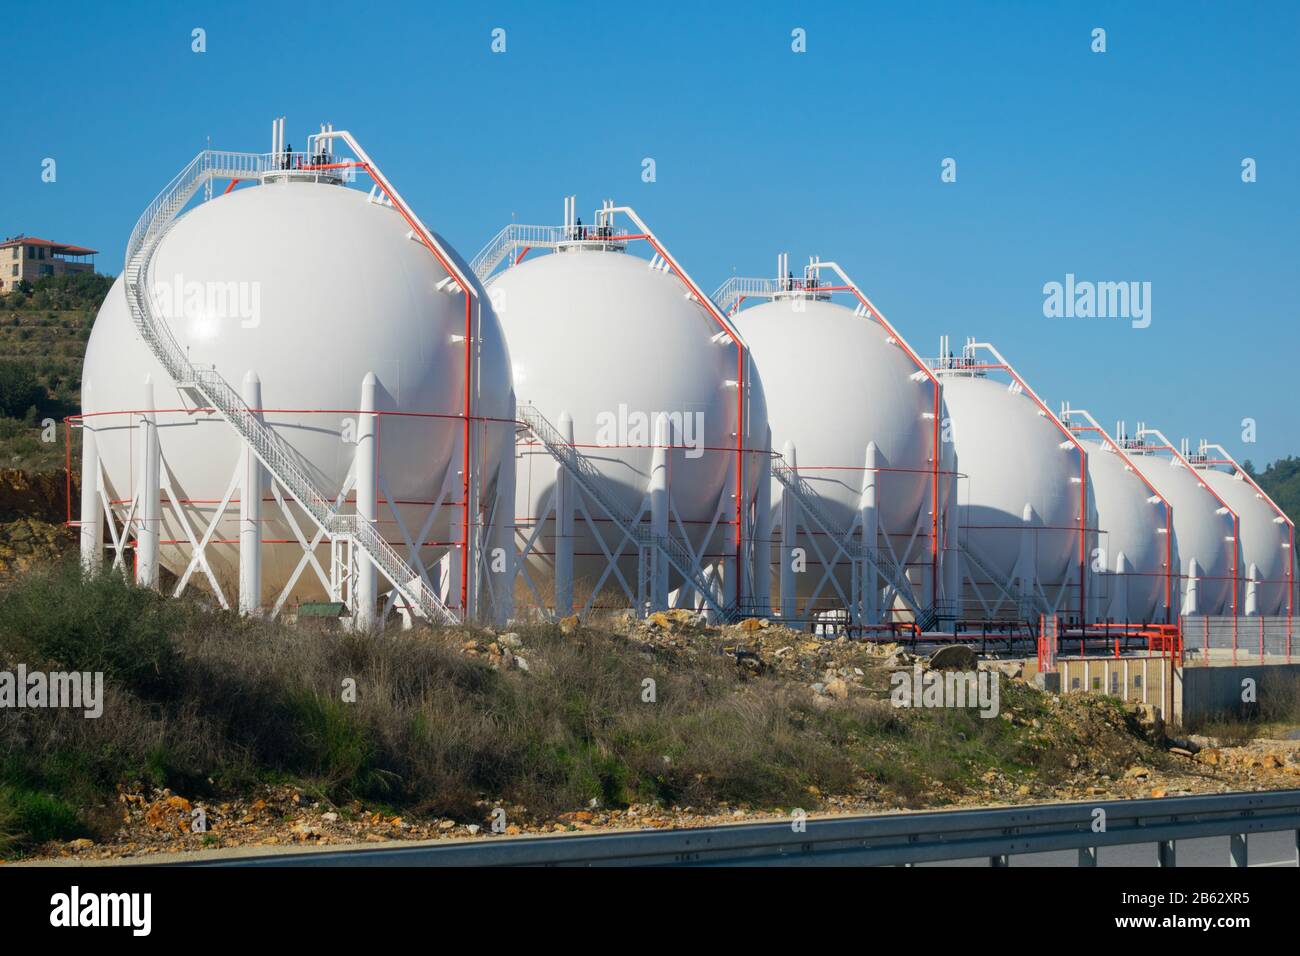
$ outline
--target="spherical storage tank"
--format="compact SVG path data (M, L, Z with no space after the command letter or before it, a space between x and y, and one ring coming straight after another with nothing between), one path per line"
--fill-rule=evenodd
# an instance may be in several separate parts
M1268 616L1283 615L1287 612L1287 562L1290 558L1288 525L1278 520L1276 511L1243 477L1211 468L1198 470L1197 475L1237 514L1239 524L1240 556L1238 606L1240 613L1257 614ZM1251 585L1252 571L1256 583Z
M669 492L675 514L668 532L678 537L684 528L694 550L730 574L734 524L706 533L721 508L721 521L734 522L736 507L727 483L735 470L737 437L737 348L700 303L688 298L682 281L614 244L577 241L509 268L488 282L511 348L515 393L521 409L530 404L558 430L571 418L575 446L601 472L605 490L615 496L630 515L642 513L653 460L654 421L662 414L674 421L673 446L668 458ZM608 564L600 549L623 550L619 568L634 589L635 552L598 509L592 515L600 541L582 517L575 518L573 539L575 598L582 605ZM556 464L543 448L522 445L516 476L517 523L530 526L545 511L555 486ZM767 416L762 385L750 362L747 416L741 427L746 450L744 499L751 502L766 441ZM529 557L530 574L543 580L549 572L555 548L555 522L549 519ZM674 588L680 577L670 570Z
M1233 576L1233 523L1231 515L1218 513L1222 507L1202 483L1200 474L1190 471L1176 458L1170 457L1167 462L1156 458L1136 460L1158 492L1172 505L1179 567L1180 614L1225 615L1232 613ZM1189 600L1189 581L1195 577L1195 608ZM1151 467L1144 466L1144 460L1152 461Z
M1099 617L1120 622L1152 623L1165 621L1166 567L1172 542L1172 526L1166 534L1165 506L1144 483L1139 475L1109 445L1091 440L1082 440L1087 456L1088 480L1096 505L1099 554L1094 553L1093 591ZM1104 558L1104 572L1100 571L1098 558ZM1176 606L1177 596L1171 592L1170 599Z
M880 533L890 537L900 560L928 560L929 521L934 435L933 388L928 378L916 379L917 365L878 323L836 303L816 299L780 298L738 311L733 318L764 376L773 451L782 452L792 445L801 477L816 491L822 512L841 529L850 529L861 504L868 445L875 443L877 511ZM819 582L821 573L795 575L797 593L805 598ZM909 555L904 554L923 510L927 518ZM783 486L772 480L773 528ZM837 568L847 592L848 565ZM808 555L817 553L805 543Z
M409 238L409 226L396 210L342 185L286 176L203 202L179 218L154 253L149 279L155 308L195 367L215 367L237 391L249 371L259 377L264 418L296 452L318 491L332 498L343 489L353 463L355 427L364 377L372 371L378 379L376 407L382 412L460 414L464 384L464 296L437 288L448 274L425 246ZM184 411L194 402L178 390L135 329L120 278L101 307L88 344L83 374L84 422L94 430L110 497L120 517L128 512L138 466L137 416L122 413L155 407L163 468L195 534L200 536L229 490L242 447L233 429L214 413ZM389 416L379 418L380 531L400 545L401 537L383 499L403 502L398 509L412 536L420 530L449 468L460 467L456 449L461 423L444 418ZM508 351L494 313L483 305L476 415L512 419ZM294 531L275 504L268 479L263 488L262 596L273 602L303 556ZM206 553L223 588L238 579L238 492ZM190 556L186 528L163 493L160 562L174 573L184 572ZM485 483L513 456L513 428L489 430L477 441ZM318 599L324 590L310 569L299 577L292 594L301 599ZM447 520L427 533L425 542L447 542ZM304 513L293 507L301 531L309 540L316 530ZM316 552L328 574L328 541ZM439 548L426 546L420 551L427 564Z
M1076 611L1081 469L1078 450L1066 440L1052 418L1019 389L983 376L950 372L941 376L959 472L959 537L962 544L1005 582L1034 574L1049 606L1056 606L1064 615ZM1000 596L964 556L961 567L981 583L981 592L990 605ZM965 612L978 614L978 600L966 588ZM1029 566L1018 568L1027 541Z

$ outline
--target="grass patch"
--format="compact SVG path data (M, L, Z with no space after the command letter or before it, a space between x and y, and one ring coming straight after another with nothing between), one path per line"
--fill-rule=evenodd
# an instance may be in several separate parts
M370 806L482 822L484 800L509 804L539 818L583 808L594 800L607 807L646 802L704 808L726 803L763 809L818 806L818 795L865 793L903 806L934 800L937 788L957 792L976 787L985 771L1045 773L1103 740L1116 763L1126 758L1125 748L1105 736L1124 736L1122 714L1096 698L1071 704L1082 713L1069 732L1046 733L1031 724L1057 725L1046 697L1023 685L1003 680L1002 708L1015 707L1018 720L982 719L970 711L898 711L882 698L859 694L819 708L805 684L749 673L716 650L717 635L699 637L712 651L688 656L601 630L518 627L529 670L496 670L459 650L470 636L487 643L493 636L465 628L360 635L251 620L136 588L116 574L87 578L73 566L25 579L0 595L0 667L102 670L106 676L103 717L87 721L79 711L0 710L0 821L12 853L57 835L94 828L95 810L115 801L117 788L171 788L192 798L245 791L257 782L291 782L342 806L357 799Z

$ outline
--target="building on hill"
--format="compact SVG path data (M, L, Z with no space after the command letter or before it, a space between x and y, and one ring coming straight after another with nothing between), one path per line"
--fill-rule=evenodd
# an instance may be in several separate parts
M94 271L97 250L20 235L0 242L0 292L14 291L24 281L33 284L42 277Z

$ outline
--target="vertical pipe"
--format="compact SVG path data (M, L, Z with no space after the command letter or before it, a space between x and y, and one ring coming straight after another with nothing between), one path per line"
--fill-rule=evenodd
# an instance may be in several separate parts
M723 591L722 607L736 607L743 593L742 585L740 580L742 573L742 555L740 551L740 538L738 533L735 539L737 550L734 555L734 562L729 563L725 558L719 558L716 566L722 578ZM727 495L734 495L737 501L744 495L738 484L741 476L736 469L728 473L723 492L725 502ZM736 512L735 518L738 522L742 516Z
M1182 616L1194 616L1200 613L1199 600L1199 580L1200 574L1199 563L1195 558L1191 558L1188 563L1187 575L1184 588L1184 594L1181 611Z
M779 583L781 616L788 622L796 616L796 580L793 564L799 518L799 503L787 490L783 489L780 508L781 536ZM797 451L792 441L784 443L783 456L790 471L797 477Z
M862 562L863 583L862 587L863 615L867 624L874 625L881 623L880 586L873 557L878 542L879 524L878 501L878 449L875 441L870 441L866 449L863 479L859 507L861 519L861 542L868 558Z
M96 434L90 423L90 419L82 418L82 457L79 530L80 534L80 558L83 571L92 574L100 570L103 558L102 539L102 514L99 493L99 463ZM86 398L87 387L83 385L83 406Z
M154 389L150 377L146 376L143 392L142 412L140 422L142 460L138 474L138 517L136 568L136 585L154 588L158 587L158 560L160 533L160 452L154 408Z
M241 474L239 539L239 609L242 614L256 615L261 607L261 559L263 468L246 441L241 450L242 463ZM260 379L254 370L245 373L242 384L242 399L255 417L260 417L261 401Z
M493 584L492 591L495 597L493 620L496 627L504 627L514 615L514 592L517 571L515 538L516 474L517 461L512 434L509 442L510 456L502 461L497 477L493 525L491 530L492 548L488 569ZM516 413L512 406L506 417L513 419ZM513 424L495 427L509 427L513 433Z
M373 372L368 372L362 381L360 408L357 426L357 439L355 453L355 478L356 512L359 520L374 527L377 517L378 464L377 457L377 422L376 409L377 379ZM375 627L378 592L377 570L371 562L364 555L354 558L353 623L358 630L369 631Z
M959 493L957 475L957 466L954 449L950 457L950 473L947 479L948 492L944 515L946 525L943 558L944 584L943 595L946 601L951 602L952 611L956 616L960 616L961 580L959 526Z
M556 615L560 617L567 617L573 613L573 569L574 547L573 496L576 492L566 466L558 461L555 467L555 510L554 553L555 573L554 594ZM560 414L557 426L564 441L571 449L574 444L574 429L572 416L566 411Z
M661 412L656 418L654 426L654 444L649 485L651 533L659 537L667 537L669 529L669 454L673 440L671 424L667 415ZM668 605L667 557L661 549L655 548L648 553L652 564L650 578L652 583L651 606L653 610L666 610Z
M753 593L755 600L756 614L763 617L771 616L771 565L772 543L771 478L771 433L768 427L762 447L764 451L759 460L759 469L755 508L756 512L754 550L754 578Z
M473 370L473 359L478 347L473 325L473 299L470 288L464 288L463 292L465 303L464 343L465 347L463 416L464 420L462 440L463 444L461 520L460 587L460 604L462 620L469 621L469 582L471 521L473 516L471 509L472 424L473 410L472 398L474 385Z

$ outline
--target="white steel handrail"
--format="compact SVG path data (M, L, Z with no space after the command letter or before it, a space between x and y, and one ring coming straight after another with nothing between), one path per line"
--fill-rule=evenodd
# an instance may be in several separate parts
M519 251L527 249L554 249L567 244L581 242L597 244L624 244L630 237L625 230L602 230L601 226L583 225L562 226L519 224L511 223L501 230L472 259L470 265L481 282L485 282L502 262L513 265Z

